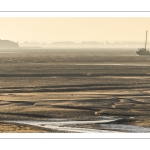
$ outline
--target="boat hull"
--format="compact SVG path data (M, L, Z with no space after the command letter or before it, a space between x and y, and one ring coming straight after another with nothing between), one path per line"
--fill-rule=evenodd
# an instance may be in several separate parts
M150 55L150 52L145 52L147 53L142 52L144 53L140 52L135 52L139 55Z

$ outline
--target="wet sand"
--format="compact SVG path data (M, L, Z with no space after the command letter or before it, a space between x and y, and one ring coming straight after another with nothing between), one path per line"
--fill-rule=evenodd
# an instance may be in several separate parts
M40 129L34 126L30 128L26 125L23 125L20 129L20 125L9 124L9 129L4 128L6 121L44 121L57 118L69 119L79 121L97 120L99 116L104 116L121 117L122 121L114 123L118 125L132 125L144 127L150 127L150 115L149 111L150 101L150 91L149 93L150 85L150 57L146 56L138 56L133 52L129 53L129 52L121 54L117 52L115 54L111 53L91 52L86 53L82 52L53 52L44 50L42 53L38 51L35 53L30 52L12 53L1 53L0 60L0 117L1 123L0 128L0 132L60 132L58 131L44 128ZM97 124L79 126L75 124L74 127L98 129L101 130ZM109 130L114 131L112 125ZM109 129L107 125L107 129L103 127L105 131Z

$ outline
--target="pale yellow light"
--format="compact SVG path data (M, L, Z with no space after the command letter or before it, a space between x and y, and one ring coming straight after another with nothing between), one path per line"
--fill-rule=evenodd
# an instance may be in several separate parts
M109 40L116 41L136 41L134 40L144 41L145 39L145 34L146 30L150 32L150 18L0 18L0 39L6 39L16 41L46 41L50 42L59 41L72 41L76 42L83 41L111 41Z

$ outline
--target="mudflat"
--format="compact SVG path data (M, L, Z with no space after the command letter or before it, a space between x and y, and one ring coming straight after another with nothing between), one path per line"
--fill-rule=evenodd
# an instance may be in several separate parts
M118 52L117 50L98 50L85 52L85 50L77 51L59 51L44 49L38 50L34 52L20 49L15 51L1 52L0 59L0 122L0 132L63 132L57 130L38 127L37 126L11 122L12 121L47 121L53 119L65 119L81 121L97 120L101 117L123 118L113 123L119 125L131 125L145 127L150 127L150 90L150 56L140 56L136 55L135 51L123 49ZM103 127L96 124L86 125L75 125L68 125L72 127L88 128L101 130Z

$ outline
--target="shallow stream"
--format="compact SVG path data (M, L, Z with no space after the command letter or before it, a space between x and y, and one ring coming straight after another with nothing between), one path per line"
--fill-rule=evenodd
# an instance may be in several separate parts
M141 127L137 126L120 124L115 124L114 122L118 120L120 120L123 118L109 118L105 117L107 118L100 118L99 120L87 121L78 121L66 119L58 119L60 118L51 119L44 121L10 121L8 122L13 122L18 123L30 125L41 127L49 129L53 129L55 130L69 132L86 133L116 133L120 132L137 133L145 133L150 132L150 128ZM87 128L86 125L90 125L95 127L95 130L92 126L92 128ZM80 125L80 127L75 127L78 125Z

